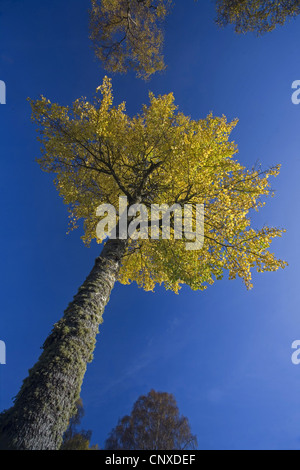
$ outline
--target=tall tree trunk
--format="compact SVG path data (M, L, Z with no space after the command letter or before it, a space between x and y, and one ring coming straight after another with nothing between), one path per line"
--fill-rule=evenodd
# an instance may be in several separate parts
M93 352L99 327L102 322L102 315L119 272L122 257L126 251L127 240L109 240L104 247L101 254L96 260L93 269L66 310L62 319L54 325L52 332L43 345L43 351L38 361L30 371L14 401L14 406L0 415L0 449L35 450L58 450L61 444L63 434L67 428L70 418L76 410L75 404L79 396L83 379L87 365L92 359Z

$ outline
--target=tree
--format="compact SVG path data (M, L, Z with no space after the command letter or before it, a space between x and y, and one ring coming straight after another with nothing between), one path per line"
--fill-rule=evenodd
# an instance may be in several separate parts
M90 13L90 30L96 56L101 60L106 70L112 72L126 73L130 69L136 70L138 76L147 79L153 74L166 68L162 54L163 42L163 34L162 25L172 6L172 0L92 0L92 5ZM274 30L277 25L282 25L289 19L296 16L300 13L300 0L216 0L217 17L215 22L220 26L225 26L229 24L233 24L237 33L246 33L250 31L254 32L258 35Z
M79 432L78 427L82 420L84 415L84 411L83 404L81 399L79 399L76 404L77 411L75 415L70 420L68 428L65 433L63 437L63 442L60 450L99 450L97 445L90 447L90 443L92 432L90 431L80 430Z
M275 29L277 25L283 25L289 19L296 16L300 13L300 0L288 0L284 1L280 0L217 0L217 23L221 26L225 26L229 24L233 24L235 28L235 32L240 33L254 32L259 35L269 32Z
M105 444L105 450L193 450L197 448L197 440L196 436L192 435L188 419L184 416L180 416L178 407L175 399L172 394L159 392L152 390L145 396L140 396L134 405L130 416L125 416L119 421L117 426L112 430Z
M97 209L102 203L109 203L117 208L119 196L127 197L129 206L141 210L140 203L148 208L154 204L184 205L205 204L205 234L203 247L198 250L186 249L186 238L176 239L174 225L170 229L171 239L131 238L121 236L107 240L91 272L43 345L43 351L37 363L30 371L15 399L14 406L1 415L0 429L3 445L19 449L56 449L60 447L62 436L74 411L87 365L92 359L97 335L103 312L116 280L126 285L135 281L140 287L151 291L159 283L177 293L183 284L200 291L222 278L227 271L231 280L238 276L251 288L251 271L255 266L258 272L274 271L285 266L285 262L277 259L269 250L272 239L282 235L282 230L265 226L256 230L251 225L251 210L257 210L264 204L263 197L274 194L268 181L270 177L278 175L279 165L264 171L257 169L247 170L233 158L238 148L229 138L237 121L228 123L225 117L210 116L196 122L178 111L172 94L156 97L150 93L150 104L143 107L142 113L132 118L126 115L124 103L114 108L110 79L105 78L101 87L102 99L97 94L92 104L83 98L75 101L72 107L53 104L44 97L31 102L34 122L39 126L42 156L37 160L43 170L56 175L55 185L69 208L73 228L79 218L84 221L84 242L88 244L95 238L100 245L104 240L97 238L96 231L99 220ZM127 226L135 223L134 216L128 216ZM197 222L194 210L193 219Z
M105 68L110 72L117 72L124 73L131 68L136 71L138 76L146 79L156 72L164 70L165 66L162 53L163 35L161 23L168 13L171 5L171 0L92 0L92 8L90 14L90 22L91 38L93 42L96 55L103 63Z

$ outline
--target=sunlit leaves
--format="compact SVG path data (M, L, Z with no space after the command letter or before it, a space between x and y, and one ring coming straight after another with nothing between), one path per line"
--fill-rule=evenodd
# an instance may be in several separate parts
M150 93L150 104L143 107L141 114L130 118L126 113L124 103L114 107L110 80L105 78L92 104L83 98L75 102L71 108L50 103L45 97L31 102L34 121L38 124L42 146L42 155L38 160L42 170L56 174L55 181L59 192L68 206L75 226L79 219L84 221L84 241L88 244L96 238L97 208L101 203L109 203L118 208L118 196L127 196L129 205L142 202L150 211L151 204L205 205L205 240L202 250L186 251L185 240L175 240L171 229L171 240L130 240L126 255L123 260L119 281L125 284L135 281L146 290L153 290L156 284L162 284L176 292L183 283L194 289L204 289L228 272L230 279L241 277L249 289L252 285L252 268L256 268L259 272L276 270L286 264L268 251L272 240L282 234L282 230L266 227L254 229L251 219L251 212L259 210L265 202L265 197L274 195L269 182L271 176L278 176L279 165L264 172L260 167L249 170L245 168L234 158L237 152L237 145L229 138L238 121L228 122L225 117L216 117L211 114L196 122L178 111L172 94L156 97Z

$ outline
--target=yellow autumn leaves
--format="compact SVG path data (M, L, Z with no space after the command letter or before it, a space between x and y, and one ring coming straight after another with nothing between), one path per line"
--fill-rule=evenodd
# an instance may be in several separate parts
M167 15L171 5L171 0L92 0L92 6L90 14L90 23L91 35L96 55L104 64L106 69L110 72L124 73L130 68L136 71L138 76L146 79L156 72L165 68L162 52L163 40L163 33L160 23Z
M143 106L141 113L133 117L126 115L124 102L114 107L111 82L106 76L93 102L89 103L86 99L77 100L71 108L52 104L44 98L31 102L34 120L41 131L42 157L38 159L42 169L55 174L57 188L70 210L71 219L75 226L79 218L84 221L84 241L88 244L96 238L97 208L100 204L109 203L118 208L118 196L127 196L129 204L139 202L150 208L151 204L181 204L205 204L205 243L200 251L185 251L185 240L146 240L130 240L127 253L123 261L119 279L123 283L136 282L146 290L153 290L156 284L164 283L165 287L177 291L183 283L194 289L203 289L228 272L230 278L241 277L247 286L251 287L251 270L254 266L259 271L274 271L286 264L268 251L273 238L281 236L282 230L266 227L257 230L251 226L251 210L258 210L264 202L265 197L272 195L268 178L279 175L279 165L264 172L259 168L250 171L246 169L234 158L237 152L237 146L229 137L237 121L228 123L225 117L216 117L211 114L204 119L195 121L180 112L175 104L173 94L156 97L150 93L150 103Z

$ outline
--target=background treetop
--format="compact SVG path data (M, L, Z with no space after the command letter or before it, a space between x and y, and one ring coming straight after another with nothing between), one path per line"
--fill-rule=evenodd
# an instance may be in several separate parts
M162 53L163 39L162 22L170 10L172 0L92 0L92 6L90 14L90 20L91 38L93 42L96 55L103 63L108 72L116 72L125 73L129 67L136 71L137 75L146 79L154 73L165 69L164 59Z
M300 13L300 0L288 0L284 1L280 0L217 0L217 24L224 26L230 24L234 25L235 33L241 33L254 32L259 35L269 32L275 29L277 25L283 25L289 19L296 16Z
M96 56L100 59L105 69L110 72L124 73L131 69L136 71L138 77L149 79L153 74L166 68L162 51L164 39L163 22L171 10L172 0L93 0L90 12L90 36L92 40ZM254 32L258 35L273 31L278 25L283 25L287 20L300 14L300 0L216 0L216 23L221 27L232 24L236 33Z
M147 395L143 395L138 398L133 407L131 414L120 419L117 426L112 430L105 444L105 450L192 450L197 448L197 440L196 436L192 434L188 419L180 414L175 398L172 394L164 392L158 392L151 390Z

